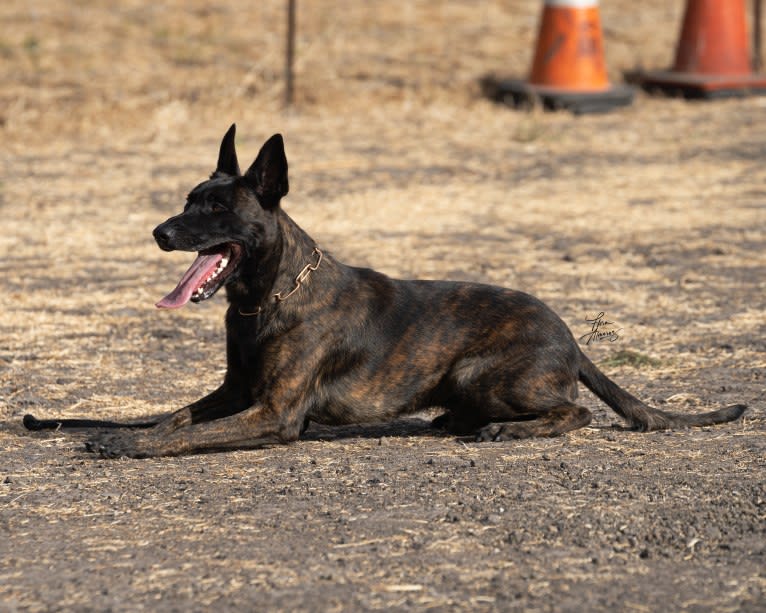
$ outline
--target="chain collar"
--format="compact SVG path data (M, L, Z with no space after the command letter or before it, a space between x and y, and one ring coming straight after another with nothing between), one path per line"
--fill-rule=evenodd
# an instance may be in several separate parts
M316 271L321 263L323 258L323 253L319 248L315 246L312 252L312 256L316 256L316 262L307 264L298 274L294 280L294 287L286 293L280 292L271 295L277 304L287 299L298 291L304 282L308 279L312 272ZM250 312L244 311L238 307L239 315L247 317L259 315L263 308L259 306L256 311Z

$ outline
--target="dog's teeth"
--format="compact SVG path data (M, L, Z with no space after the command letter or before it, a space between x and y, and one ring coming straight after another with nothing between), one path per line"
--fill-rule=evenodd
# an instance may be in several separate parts
M220 262L219 264L219 268L221 269L225 268L228 263L228 259L227 258L223 258Z

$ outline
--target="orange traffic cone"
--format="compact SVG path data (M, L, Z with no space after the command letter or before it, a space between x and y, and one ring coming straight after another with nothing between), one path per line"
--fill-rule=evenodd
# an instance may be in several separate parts
M766 75L753 74L751 67L744 0L688 0L686 6L674 64L671 70L640 72L632 74L630 79L650 91L658 90L672 94L680 94L689 98L712 98L743 95L750 93L766 94Z
M601 27L597 0L545 0L532 67L528 81L512 80L499 80L492 77L483 78L482 83L485 94L496 100L516 106L528 105L532 100L540 100L546 109L566 108L576 113L603 112L619 106L629 105L633 98L633 90L625 86L612 86L608 81L604 59Z

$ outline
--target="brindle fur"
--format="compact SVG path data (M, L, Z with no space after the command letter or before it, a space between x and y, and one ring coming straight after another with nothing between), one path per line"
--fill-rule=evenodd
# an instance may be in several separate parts
M649 407L613 383L584 355L566 325L551 309L529 294L487 285L441 281L396 281L374 270L345 266L325 251L321 265L287 301L276 302L273 294L292 289L297 272L314 261L315 242L278 206L288 189L287 166L281 135L269 139L246 174L240 175L232 126L222 141L216 172L192 191L184 212L159 225L153 233L161 248L195 251L226 242L237 242L245 249L241 265L225 285L229 306L226 316L227 371L221 386L211 394L142 429L98 430L86 448L105 457L144 457L173 455L212 449L242 449L297 440L310 421L330 425L390 420L435 405L446 410L433 424L456 434L475 433L478 441L494 441L559 435L590 424L591 412L576 402L580 380L638 431L721 423L738 418L746 408L740 404L701 415L674 415ZM30 429L88 425L97 427L114 426L105 422L39 421L28 415L24 422Z

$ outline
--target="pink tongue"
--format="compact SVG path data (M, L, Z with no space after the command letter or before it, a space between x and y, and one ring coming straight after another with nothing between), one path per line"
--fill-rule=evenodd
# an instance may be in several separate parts
M193 294L214 271L223 258L222 254L201 255L200 253L191 266L184 275L174 290L155 305L159 308L178 308L184 305L189 301Z

